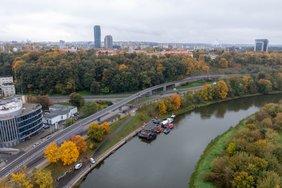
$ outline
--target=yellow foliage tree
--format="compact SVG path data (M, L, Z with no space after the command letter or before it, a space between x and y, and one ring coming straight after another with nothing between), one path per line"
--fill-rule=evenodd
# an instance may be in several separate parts
M79 156L79 152L76 145L71 141L66 141L60 146L59 151L60 158L64 165L69 165L77 161L77 160Z
M19 172L15 173L12 173L11 176L11 182L14 182L17 186L15 187L24 188L32 188L33 186L29 179L27 178L27 174L24 172Z
M125 64L121 64L120 66L119 64L119 70L122 71L127 69L128 68Z
M87 147L86 143L84 139L84 138L79 135L73 135L70 140L77 146L77 150L78 149L80 154L85 152Z
M107 122L103 122L100 126L103 128L104 134L109 134L110 132L110 124Z
M56 163L59 158L58 147L56 143L52 143L48 146L47 146L44 152L45 159L46 158L50 161L48 162L55 163Z
M181 99L180 95L175 94L170 97L171 103L173 104L173 108L175 112L176 111L180 109L181 103Z
M33 173L33 178L35 183L41 188L52 188L53 186L53 179L50 171L46 170L43 170L35 169Z
M163 100L161 98L158 103L159 113L162 114L166 114L167 113L167 109L165 104Z
M227 85L224 80L221 80L217 82L216 87L217 97L220 99L225 99L227 96L229 89Z
M213 88L211 84L208 84L204 86L203 87L199 92L199 94L202 98L203 99L206 101L211 101L213 98Z

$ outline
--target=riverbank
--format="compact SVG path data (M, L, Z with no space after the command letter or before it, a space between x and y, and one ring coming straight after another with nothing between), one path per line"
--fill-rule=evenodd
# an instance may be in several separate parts
M276 104L271 103L264 106L259 112L241 120L235 127L232 127L211 141L205 149L197 163L194 171L190 179L189 186L191 188L215 188L217 183L223 186L230 185L231 182L238 184L241 182L233 182L235 181L239 181L237 177L233 177L236 173L236 165L241 167L241 171L245 171L243 166L245 161L235 160L234 159L241 155L246 154L250 157L243 160L249 161L252 156L257 158L259 160L265 161L266 164L273 165L271 160L276 160L275 166L278 170L280 167L278 156L276 156L276 151L280 151L281 149L282 135L279 127L278 116L281 115L281 108ZM276 183L280 181L278 177L275 173L275 168L269 167L272 174L272 183L270 186L270 182L262 180L262 179L267 176L257 173L263 171L257 167L248 175L253 180L245 183L252 185L256 185L260 184L266 187L275 187ZM240 163L230 164L225 163L224 167L219 165L218 161L223 160L229 161L233 157L233 161L240 161ZM226 177L232 177L236 180L224 179L219 180L222 175L225 171L229 173ZM264 149L268 147L268 143L270 147L269 151ZM246 134L248 140L244 141ZM237 145L236 139L240 140ZM269 156L270 153L275 156ZM263 155L264 151L267 155ZM235 170L231 170L232 166ZM268 174L267 170L264 174ZM232 143L232 150L230 147ZM274 158L277 157L278 161ZM217 161L216 165L213 164ZM221 182L225 182L222 185Z
M242 120L234 127L229 128L226 132L221 135L218 136L210 142L204 151L196 165L195 170L192 175L189 182L189 187L192 188L203 188L201 187L210 188L215 188L215 187L212 183L204 181L204 177L207 172L209 172L212 163L214 159L220 155L224 150L225 149L225 145L230 139L234 133L238 131L245 123L247 118Z

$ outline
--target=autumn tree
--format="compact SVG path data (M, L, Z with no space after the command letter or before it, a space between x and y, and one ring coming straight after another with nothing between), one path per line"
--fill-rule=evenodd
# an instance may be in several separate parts
M125 64L121 64L120 66L119 64L119 70L122 71L126 70L128 68Z
M225 58L221 58L219 62L220 69L221 68L227 68L228 66L228 62Z
M32 188L33 186L33 185L28 177L26 170L25 166L24 168L19 171L20 172L12 173L10 177L10 181L14 183L15 185L16 183L16 187L21 188Z
M173 110L176 111L180 109L181 103L181 99L180 95L175 94L171 96L170 97L171 102L173 105Z
M97 142L101 142L103 140L103 136L104 132L103 128L96 123L95 122L91 124L88 129L88 133L87 134L90 139Z
M104 134L109 134L110 132L110 123L106 122L103 122L100 126L102 127Z
M39 188L52 188L53 186L53 179L50 171L46 170L35 169L33 172L33 173L32 177L34 182L38 185Z
M229 89L227 85L224 80L221 80L217 82L215 86L215 90L216 94L215 94L217 98L221 99L225 99L227 96Z
M79 152L81 154L85 152L87 147L86 143L84 139L84 138L79 135L73 135L70 140L71 141L76 145Z
M79 152L76 145L71 141L64 141L64 143L60 146L59 150L59 154L60 158L64 165L69 165L77 161L77 160L79 156Z
M70 94L70 98L69 102L73 105L79 108L80 106L81 108L84 104L84 98L79 94L75 92L74 92Z
M197 94L198 95L205 101L211 101L213 98L214 93L214 89L211 84L206 84L208 85L204 85L203 88L198 91Z
M167 109L165 104L163 100L161 98L158 102L158 107L160 115L161 114L166 114L167 113Z
M267 94L272 91L272 84L270 80L262 79L261 78L258 82L258 90L260 93Z
M45 150L44 153L45 158L46 158L50 161L48 162L55 163L56 163L60 157L59 154L59 150L57 149L59 149L56 143L52 143L48 145Z

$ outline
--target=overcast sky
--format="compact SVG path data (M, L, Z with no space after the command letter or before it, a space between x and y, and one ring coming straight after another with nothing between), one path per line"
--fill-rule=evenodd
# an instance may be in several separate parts
M28 39L32 41L57 41L61 40L70 41L93 41L93 25L101 25L102 35L102 40L106 34L112 34L114 41L141 41L174 42L191 43L198 42L213 43L217 42L224 43L254 43L254 38L268 38L271 44L282 44L282 0L0 0L0 41L5 41L16 40L20 41Z

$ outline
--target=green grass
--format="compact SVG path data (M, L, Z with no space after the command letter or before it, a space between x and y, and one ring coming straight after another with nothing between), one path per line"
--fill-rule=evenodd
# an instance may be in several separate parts
M215 188L215 187L212 183L204 181L204 177L206 173L210 172L211 166L214 159L221 155L225 148L225 146L234 134L243 127L246 121L246 119L242 119L239 123L235 128L231 128L221 135L220 135L210 142L201 156L200 159L196 165L195 170L192 175L190 180L189 187L192 188Z
M86 90L81 91L77 92L82 96L86 96L93 95L90 91Z
M175 88L179 89L184 88L188 88L200 86L212 83L215 81L207 81L209 82L203 81L196 81L198 82L193 82L185 84L185 85L178 86Z

